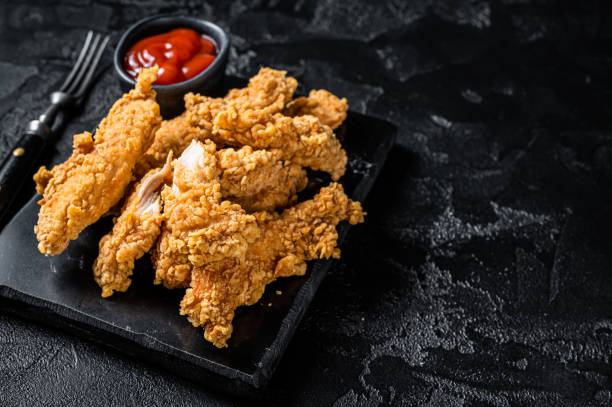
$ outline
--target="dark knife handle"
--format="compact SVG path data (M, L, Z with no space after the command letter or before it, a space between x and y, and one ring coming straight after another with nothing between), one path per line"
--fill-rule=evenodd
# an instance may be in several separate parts
M0 222L5 217L11 203L25 183L32 183L32 176L33 170L41 153L46 145L46 138L33 132L25 132L21 137L2 164L0 168Z

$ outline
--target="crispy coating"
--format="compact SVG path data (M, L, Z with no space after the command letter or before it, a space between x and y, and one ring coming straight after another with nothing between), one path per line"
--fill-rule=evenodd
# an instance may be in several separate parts
M297 193L303 190L308 185L308 179L306 171L299 165L285 162L278 162L280 167L275 167L269 174L268 186L255 193L240 193L233 195L227 195L227 198L240 205L249 212L264 211L273 211L279 209L283 209L293 204L297 201ZM263 169L258 169L257 172L263 173Z
M330 127L323 124L314 116L308 115L293 117L289 117L278 114L260 117L255 110L245 111L239 106L230 102L214 116L212 138L216 143L234 146L248 145L258 149L277 149L281 151L281 159L290 161L297 164L317 170L328 172L335 181L345 174L347 159L346 153ZM201 120L202 112L210 110L208 103L204 101L188 111L188 117L192 124L198 126L203 123L210 124L205 120Z
M246 88L230 90L224 99L227 102L231 102L239 104L243 106L245 110L252 109L263 110L269 114L273 114L281 111L286 104L291 100L298 84L295 78L286 76L286 71L272 69L270 68L261 68L259 72L249 80L248 86Z
M172 153L170 153L166 164L160 169L154 169L148 172L143 179L136 184L124 205L120 216L116 218L112 231L101 239L99 245L99 254L93 265L94 278L102 290L102 297L112 296L113 291L125 292L131 284L131 277L135 261L149 251L159 236L162 222L162 212L160 192L163 185L172 181L172 172L171 163Z
M279 159L281 155L280 151L254 150L248 145L237 150L230 148L220 150L216 152L218 166L221 170L220 180L221 190L223 197L241 205L246 211L251 212L283 208L294 202L297 198L297 192L301 191L307 185L307 177L306 172L301 166L284 162Z
M337 180L346 172L347 156L345 151L330 127L323 124L315 117L307 115L293 118L278 115L272 122L273 134L269 140L286 140L279 143L275 141L271 143L270 148L279 148L283 153L283 159L290 160L292 163L329 173L333 180ZM269 125L262 133L265 138L266 130L270 129Z
M348 104L346 98L341 99L324 89L318 90L311 90L308 97L299 97L288 103L282 113L288 116L296 116L311 115L316 117L324 124L334 129L340 126L346 118L348 109Z
M80 168L83 163L86 156L93 150L94 144L92 136L89 132L85 132L73 136L73 153L64 163L56 165L51 171L47 170L45 166L41 166L33 178L36 184L36 190L38 194L52 196L58 188L62 186L65 181L71 177L75 170Z
M360 203L349 200L340 184L333 183L322 189L312 200L306 201L286 210L280 215L261 212L256 214L261 234L260 238L250 245L243 260L225 258L193 269L190 286L181 302L181 314L186 315L193 326L205 326L204 338L218 347L225 347L232 333L232 322L235 310L240 306L253 304L258 301L264 292L265 286L279 277L302 275L307 271L305 261L320 258L338 258L341 252L337 247L338 234L335 228L340 221L347 220L352 224L363 222L364 215Z
M297 82L294 78L286 76L286 71L281 71L268 68L262 68L259 73L250 79L247 87L243 88L230 90L224 98L214 98L190 93L185 96L185 101L187 120L190 124L196 126L204 131L215 133L215 117L220 114L230 115L232 120L232 128L239 132L243 132L258 124L265 123L272 116L281 112L285 106L291 99L297 87ZM232 139L228 137L218 137L213 134L209 136L220 145L227 144L237 146L250 144L247 143L232 143Z
M278 177L275 173L282 167L282 163L279 159L280 155L279 151L253 150L251 146L246 146L239 149L229 148L219 150L216 152L217 164L221 172L220 175L221 189L223 196L248 195L254 195L269 185L272 185L278 182ZM270 179L271 175L275 179Z
M141 71L135 88L116 102L97 128L94 142L89 132L74 136L74 150L72 155L66 162L55 167L50 172L42 166L34 177L37 184L37 191L42 192L43 197L39 202L40 207L38 223L34 228L39 243L38 248L41 253L52 255L60 254L68 245L70 241L76 238L83 229L96 221L121 199L132 177L132 171L137 160L151 144L155 132L161 122L159 107L155 101L155 91L150 87L157 77L157 67Z
M172 187L164 187L162 194L164 205L164 218L165 222L154 258L156 273L155 284L163 283L168 288L185 286L189 283L191 264L196 266L226 258L242 258L246 252L247 247L259 234L254 216L246 214L240 206L226 201L221 201L221 196L215 144L209 141L204 144L194 141L174 163L174 173Z

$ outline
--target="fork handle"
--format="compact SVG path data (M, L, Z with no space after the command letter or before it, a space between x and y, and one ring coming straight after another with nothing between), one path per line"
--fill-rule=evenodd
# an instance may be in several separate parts
M4 220L12 202L26 182L31 182L31 178L34 167L37 164L39 156L46 146L46 136L40 132L26 130L19 140L14 146L0 168L0 222Z

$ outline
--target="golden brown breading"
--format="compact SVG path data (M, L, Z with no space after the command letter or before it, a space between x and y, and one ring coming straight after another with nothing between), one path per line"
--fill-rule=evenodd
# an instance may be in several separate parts
M281 71L268 68L262 68L259 73L250 79L247 88L233 89L229 91L225 98L212 98L195 94L185 94L185 103L188 122L204 131L215 133L215 119L217 115L223 113L226 118L226 122L231 122L231 129L225 129L226 133L230 131L241 133L247 131L255 126L269 121L272 116L282 111L286 104L290 101L297 86L297 82L294 78L286 76L286 71ZM252 145L248 143L234 142L234 139L226 134L219 136L212 134L208 135L219 145L227 144L235 146Z
M273 114L281 111L286 104L291 100L298 84L295 78L286 76L287 72L264 67L254 76L250 79L247 88L235 89L230 90L224 99L227 102L231 102L239 104L243 106L245 110L252 109L264 110L269 114Z
M88 131L83 133L77 134L73 137L73 153L64 163L56 165L51 171L47 170L45 166L41 166L33 178L36 184L36 190L38 194L43 195L46 193L49 196L53 195L58 187L62 186L66 179L70 178L71 174L82 165L86 154L90 153L93 149L94 144L92 136Z
M305 115L293 118L279 116L272 122L277 135L283 135L278 139L287 141L273 144L269 148L279 148L283 153L282 158L296 164L313 169L329 173L333 180L337 180L346 172L347 156L345 151L330 127L323 124L314 116Z
M254 195L269 186L277 183L279 178L275 173L282 167L282 163L279 159L281 153L264 150L253 150L251 146L246 146L239 149L229 148L221 149L216 152L217 165L220 170L220 175L221 191L224 197L231 196Z
M94 278L102 290L102 297L112 296L113 291L125 292L131 284L131 277L135 261L149 251L159 236L162 222L162 210L160 193L163 185L172 181L172 169L171 165L172 153L169 153L167 162L162 168L149 171L142 180L137 183L125 203L120 216L116 218L112 231L101 239L99 245L99 254L93 265Z
M348 106L346 98L341 99L324 89L318 90L311 90L308 97L299 97L288 103L283 111L283 115L292 116L312 115L316 117L324 124L334 129L340 126L347 116Z
M172 187L165 186L162 192L164 204L164 218L165 222L154 258L156 269L155 284L163 283L168 288L180 287L188 284L191 264L198 266L224 258L243 257L249 243L259 235L254 216L246 214L240 206L226 201L221 201L221 196L215 144L209 141L203 144L194 140L178 159L174 161L174 173Z
M281 151L254 150L248 145L237 150L230 148L220 150L216 152L218 166L221 171L220 180L221 190L223 197L241 205L248 212L281 209L294 202L297 198L296 193L302 190L307 184L306 172L301 166L284 162L279 159Z
M285 208L293 204L297 201L297 193L303 190L308 185L308 179L306 171L299 165L278 161L280 167L275 167L273 171L269 173L269 181L274 179L274 183L267 182L267 186L258 192L252 193L238 193L234 195L228 194L223 196L240 205L249 212L264 211L272 211ZM257 169L256 172L263 173L263 169ZM222 183L222 192L224 183Z
M150 87L157 77L157 67L141 71L135 88L116 102L98 128L93 142L90 133L83 133L74 137L74 153L65 163L54 167L50 172L42 166L34 178L37 183L37 191L42 192L43 197L39 202L40 207L38 223L35 227L39 250L45 254L55 255L61 253L68 245L71 240L75 239L84 228L96 221L121 199L132 177L132 171L137 160L151 144L154 134L161 122L159 107L155 101L155 91Z
M289 117L278 114L260 117L256 110L242 111L240 106L228 102L225 107L214 115L211 139L217 143L235 146L249 145L257 149L277 149L281 151L281 159L317 170L328 172L335 181L345 173L347 160L346 153L330 127L323 124L315 117L309 115L294 117ZM207 119L201 120L201 112L210 110L208 103L204 102L194 106L188 113L188 119L192 124L199 125L203 123L209 125Z
M360 204L349 199L344 193L341 185L334 183L323 189L311 200L306 201L286 210L280 215L263 212L256 214L262 236L249 246L244 260L227 258L193 269L190 286L181 303L181 314L186 315L193 326L205 326L204 338L218 347L224 347L232 332L232 322L235 310L240 306L254 304L262 295L266 285L278 278L294 275L303 275L306 271L305 261L320 258L339 257L340 251L337 247L337 235L336 226L341 220L348 220L352 225L363 221L364 214Z

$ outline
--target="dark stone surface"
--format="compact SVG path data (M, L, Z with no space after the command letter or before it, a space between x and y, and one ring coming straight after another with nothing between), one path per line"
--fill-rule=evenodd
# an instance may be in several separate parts
M6 154L22 123L44 108L47 95L67 72L87 28L97 28L117 35L130 23L146 15L177 10L208 17L231 31L233 44L227 73L249 76L262 64L287 69L307 88L324 87L347 97L354 110L383 116L400 126L399 141L367 203L368 222L352 231L341 259L323 284L269 386L282 405L610 405L612 401L612 242L609 238L612 170L612 50L612 11L609 1L482 0L404 1L252 1L207 3L173 0L86 2L64 0L59 2L7 1L0 3L0 156ZM0 314L0 405L249 405L109 350L47 328ZM121 92L110 68L102 75L84 109L69 123L47 164L61 161L70 152L70 134L93 127Z

